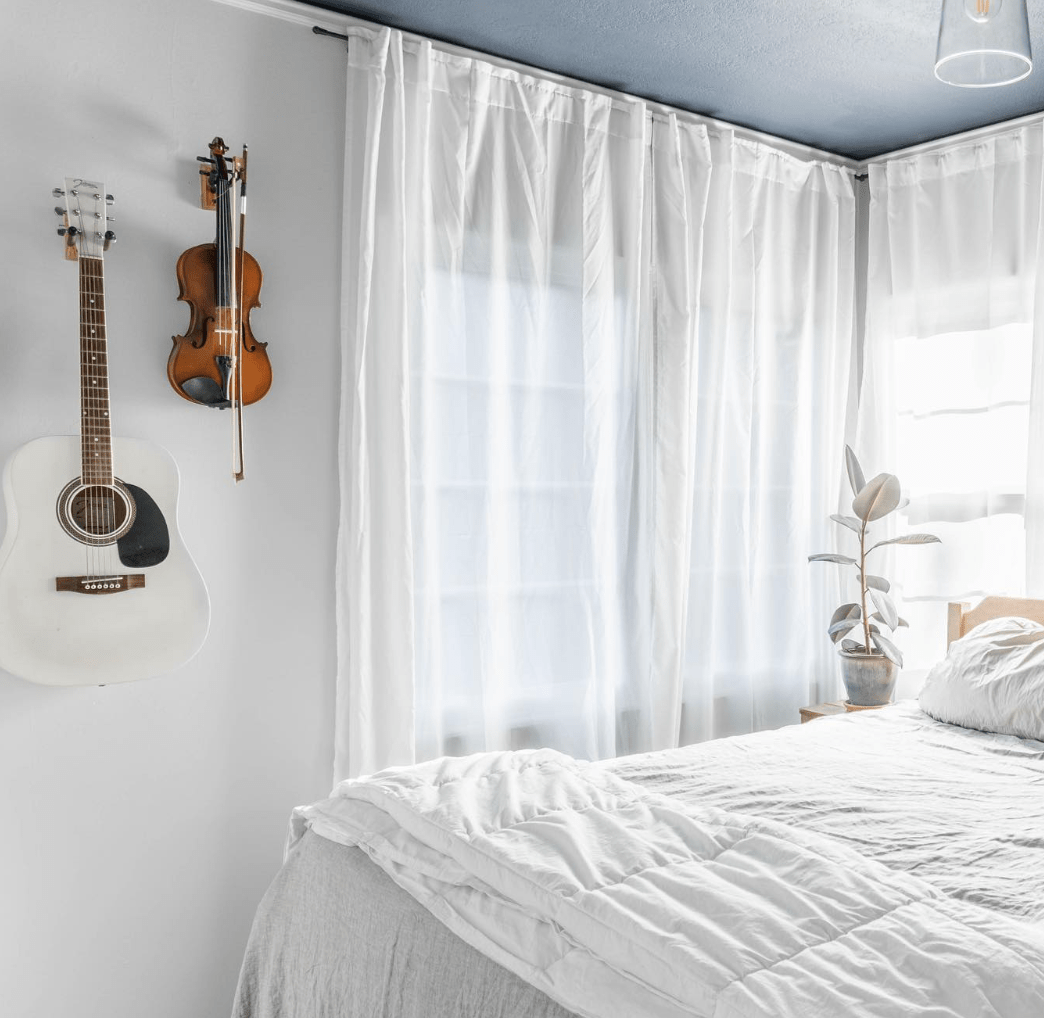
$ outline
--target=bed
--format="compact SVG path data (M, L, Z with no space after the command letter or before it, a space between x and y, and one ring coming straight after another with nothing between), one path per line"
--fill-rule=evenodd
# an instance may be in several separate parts
M295 811L286 861L257 910L234 1004L234 1018L609 1018L617 1016L732 1018L963 1016L1038 1018L1044 1010L1044 742L942 723L910 700L883 708L669 751L588 764L545 751L442 760L344 786L332 798ZM1044 621L1044 602L986 599L975 608L950 606L950 640L959 640L984 619L1015 616Z

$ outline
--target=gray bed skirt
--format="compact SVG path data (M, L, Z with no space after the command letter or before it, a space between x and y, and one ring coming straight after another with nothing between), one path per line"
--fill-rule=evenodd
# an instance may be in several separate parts
M459 939L357 849L336 844L308 831L293 850L259 905L248 943L233 1010L233 1018L578 1018L535 988Z

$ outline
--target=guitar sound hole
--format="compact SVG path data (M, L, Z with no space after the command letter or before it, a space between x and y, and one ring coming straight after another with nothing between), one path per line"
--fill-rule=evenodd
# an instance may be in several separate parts
M128 514L128 507L122 499L117 497L114 489L99 485L92 485L79 491L74 497L70 508L73 521L78 529L94 537L110 537L119 531Z
M81 543L91 545L108 545L114 543L131 529L136 515L136 508L133 498L122 481L114 479L114 485L94 484L84 485L77 479L69 482L60 494L57 505L57 513L60 524L67 534Z

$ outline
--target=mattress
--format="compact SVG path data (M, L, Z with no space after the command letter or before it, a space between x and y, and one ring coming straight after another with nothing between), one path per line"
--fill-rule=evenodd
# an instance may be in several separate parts
M1038 944L1044 919L1044 869L1039 862L1044 844L1044 744L972 731L934 722L912 704L900 704L878 711L821 719L807 725L608 762L599 766L623 781L667 796L680 812L717 809L797 828L848 847L892 871L912 874L948 897L1025 933L1026 943ZM456 937L358 851L309 832L296 844L257 912L235 1004L235 1018L282 1018L454 1016L566 1018L573 1013ZM853 973L850 1016L882 1012L861 1011L858 973ZM1044 969L1031 946L1029 964Z
M233 1013L238 1018L564 1018L576 1018L539 991L456 937L356 848L346 847L309 832L293 848L257 910L241 973Z

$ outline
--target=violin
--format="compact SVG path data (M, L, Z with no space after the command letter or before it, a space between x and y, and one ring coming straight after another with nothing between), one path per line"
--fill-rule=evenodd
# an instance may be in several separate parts
M237 480L242 479L242 408L263 398L271 387L272 371L265 344L254 337L250 324L249 311L260 306L259 295L263 277L259 263L244 249L247 149L244 145L242 158L225 158L228 148L219 136L209 145L210 157L197 157L211 168L201 170L202 207L215 209L216 233L214 242L188 248L178 259L176 273L180 291L177 299L189 303L191 315L187 334L172 337L173 347L168 358L167 375L174 390L186 400L209 408L234 410L233 473ZM237 188L239 197L239 242L237 247L235 209Z

